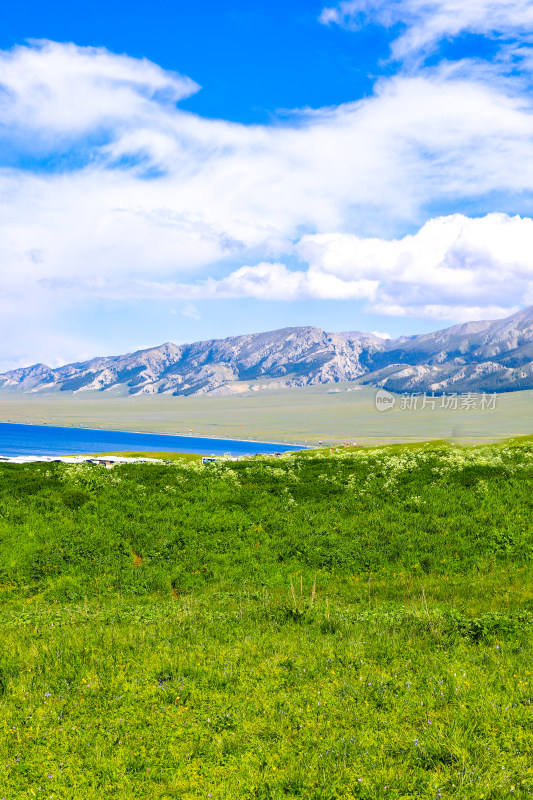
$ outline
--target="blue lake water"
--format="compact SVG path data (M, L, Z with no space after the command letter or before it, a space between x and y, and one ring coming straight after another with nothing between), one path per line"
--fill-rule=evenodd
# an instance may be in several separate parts
M0 456L52 456L94 454L127 451L199 453L209 455L231 454L232 456L249 455L300 450L304 448L295 446L243 440L211 439L202 437L180 436L89 429L70 427L43 426L9 423L0 423Z

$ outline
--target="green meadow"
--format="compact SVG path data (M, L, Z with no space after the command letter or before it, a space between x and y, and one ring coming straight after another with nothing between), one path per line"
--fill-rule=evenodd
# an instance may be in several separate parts
M482 443L533 433L533 391L510 392L497 395L494 409L467 408L445 409L438 400L434 409L419 402L417 409L402 409L399 395L394 409L379 413L375 407L375 389L352 383L257 391L226 397L149 395L129 396L112 392L81 392L74 395L68 392L30 394L0 389L0 419L38 424L72 425L187 435L191 428L197 436L251 439L282 442L337 443L352 441L367 444L437 440L447 439L465 443Z
M358 798L529 798L533 793L533 527L533 443L526 440L467 449L443 444L310 451L290 456L223 461L204 466L195 460L114 467L52 464L0 465L0 754L0 798L27 798L239 798L328 800Z

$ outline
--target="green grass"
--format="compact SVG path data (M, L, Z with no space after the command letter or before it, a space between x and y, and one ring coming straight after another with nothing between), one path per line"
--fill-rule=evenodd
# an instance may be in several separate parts
M533 443L523 442L467 449L444 445L346 450L212 464L178 461L172 465L124 465L111 470L89 465L0 465L0 574L2 641L0 652L0 797L105 798L367 798L507 798L533 795L533 664L530 657L533 640Z

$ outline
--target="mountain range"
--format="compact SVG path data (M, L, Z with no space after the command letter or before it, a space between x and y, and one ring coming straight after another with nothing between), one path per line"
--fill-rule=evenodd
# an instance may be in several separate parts
M167 393L175 395L232 394L263 389L343 382L356 380L398 392L497 392L533 388L533 305L501 320L467 322L427 334L388 339L360 331L329 333L317 327L296 327L267 332L179 345L170 342L124 355L96 358L55 368L40 363L0 374L0 387L28 392L53 391L57 390L70 392L115 390L130 394Z

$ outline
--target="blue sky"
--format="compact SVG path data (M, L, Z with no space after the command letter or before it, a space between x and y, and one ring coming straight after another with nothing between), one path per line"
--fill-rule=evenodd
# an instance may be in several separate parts
M338 3L290 2L235 2L227 3L91 3L90 8L59 2L4 5L0 13L0 230L3 284L0 300L4 369L41 360L52 365L100 354L118 353L171 340L181 342L312 323L330 330L370 330L396 335L426 331L469 319L503 316L533 302L533 114L531 98L533 9L528 0L352 0Z
M95 1L90 5L90 14L71 3L44 3L5 4L0 17L0 45L4 50L31 38L74 43L83 46L99 46L137 58L146 58L165 68L190 76L204 88L181 106L199 114L247 123L268 123L281 110L308 106L317 108L349 101L371 92L377 60L388 56L388 36L382 28L373 27L356 36L338 26L328 27L317 23L324 4L317 2L210 2L196 3L174 2L128 3Z

